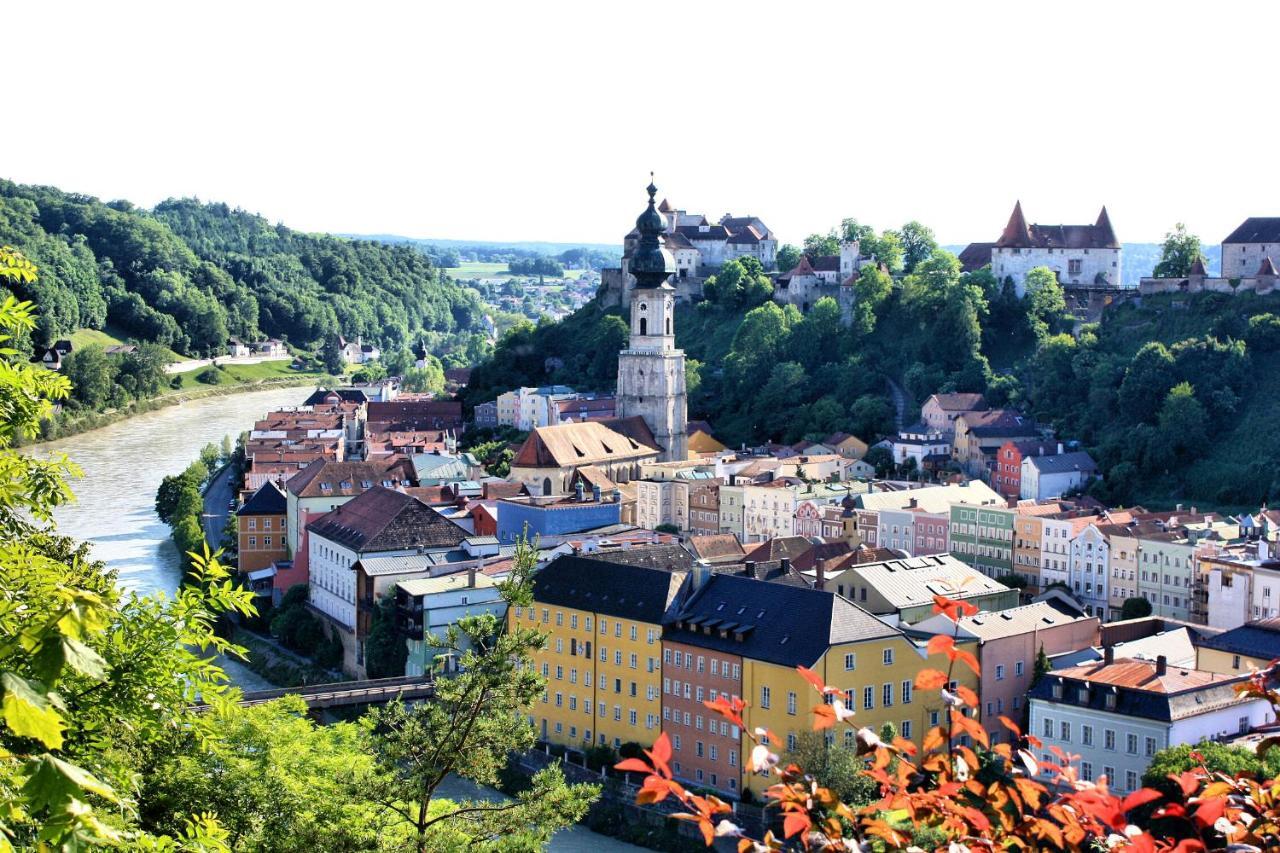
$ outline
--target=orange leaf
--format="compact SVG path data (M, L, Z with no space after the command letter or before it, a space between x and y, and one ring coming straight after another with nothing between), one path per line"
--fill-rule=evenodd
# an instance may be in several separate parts
M922 746L923 751L927 753L932 751L944 745L945 741L944 735L940 727L932 727L926 734Z
M957 649L952 657L953 660L957 659L964 663L976 674L980 674L980 666L976 657L970 652L965 650Z
M811 709L815 717L813 731L819 731L833 727L836 721L835 711L832 707L825 704L821 704Z
M802 677L807 681L821 694L833 693L837 692L832 688L828 688L820 676L814 671L802 665L798 665L797 670Z
M651 773L653 768L641 759L636 758L632 758L621 761L615 765L615 770L627 772Z
M1146 804L1162 798L1163 794L1156 790L1149 788L1142 788L1128 795L1122 802L1120 807L1122 811L1127 812Z
M933 690L938 689L944 686L949 682L946 673L935 669L923 669L917 674L914 685L917 690Z
M669 767L669 763L672 756L672 750L669 737L666 732L662 732L654 743L651 750L645 750L651 761L655 770L670 780L671 774Z
M969 707L978 707L979 701L977 694L971 689L963 685L957 685L956 693Z
M942 634L938 634L931 637L927 645L927 652L929 655L940 654L947 654L950 658L955 645L953 636Z

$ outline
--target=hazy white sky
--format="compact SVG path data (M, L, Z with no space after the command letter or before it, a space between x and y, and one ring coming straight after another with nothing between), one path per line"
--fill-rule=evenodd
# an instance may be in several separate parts
M849 215L882 228L919 218L945 242L995 239L1017 197L1032 222L1091 222L1104 202L1122 241L1157 240L1178 220L1214 244L1247 215L1280 215L1275 163L1280 127L1275 94L1280 3L1011 2L534 2L301 3L251 2L82 3L17 0L3 10L5 132L0 137L0 176L149 205L169 196L193 195L237 205L300 229L445 238L617 242L640 211L650 169L674 204L710 215L753 213L792 243Z

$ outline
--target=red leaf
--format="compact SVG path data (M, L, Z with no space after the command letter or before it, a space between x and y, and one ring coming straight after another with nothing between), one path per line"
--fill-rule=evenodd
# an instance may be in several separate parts
M811 826L811 819L806 813L798 811L792 811L787 813L784 819L784 837L790 838L799 833L808 831Z
M655 770L667 778L671 778L669 763L672 756L672 750L670 740L666 732L662 732L654 743L652 749L645 751L652 763Z
M821 704L811 709L815 717L814 724L814 731L819 731L833 727L836 721L836 717L834 709L830 706L825 704Z
M1223 797L1215 797L1203 800L1198 803L1194 817L1203 826L1211 826L1220 817L1224 815L1227 805L1227 799Z
M814 671L802 665L798 665L797 670L802 677L807 681L821 694L838 692L828 687L819 675Z
M615 765L615 770L627 772L650 773L654 770L649 764L638 758L632 758L621 761Z
M1163 795L1158 791L1150 788L1142 788L1128 795L1121 804L1121 810L1127 812L1146 804L1162 798Z

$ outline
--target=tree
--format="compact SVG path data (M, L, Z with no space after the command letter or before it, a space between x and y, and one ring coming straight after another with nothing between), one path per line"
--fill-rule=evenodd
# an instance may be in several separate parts
M321 350L321 358L325 370L332 375L337 376L344 374L347 368L347 363L338 335L329 335L323 342Z
M1160 406L1175 383L1174 362L1172 355L1162 342L1152 340L1138 350L1127 369L1119 389L1119 401L1121 410L1131 421L1152 423Z
M462 831L475 842L490 843L507 836L519 836L531 847L544 844L555 831L579 819L600 790L596 785L568 785L558 767L552 766L534 775L531 786L510 803L471 801L438 805L437 788L451 772L482 784L495 785L511 754L532 748L537 736L524 712L542 696L546 683L531 664L531 653L546 646L546 634L489 612L463 617L440 637L427 637L427 643L456 658L460 672L446 679L437 679L434 701L409 706L396 702L371 712L369 721L376 774L361 795L385 805L388 813L409 830L413 850L455 849L456 841L451 832ZM517 545L514 570L499 589L510 611L533 606L531 573L536 563L536 551L524 541Z
M1124 600L1122 607L1120 617L1121 620L1126 620L1142 618L1152 615L1152 606L1149 600L1144 597L1131 597Z
M835 230L833 229L825 235L814 233L805 238L804 245L804 254L812 261L819 257L838 255L840 250L840 239Z
M855 748L837 743L828 744L825 733L805 730L797 736L795 749L789 752L788 759L803 767L817 778L844 802L853 807L857 807L871 803L877 798L878 786L865 772L866 760L858 755Z
M1192 267L1196 260L1205 261L1199 238L1195 235L1188 232L1184 223L1177 223L1174 230L1167 233L1162 247L1160 259L1154 267L1152 275L1157 278L1169 278L1184 277L1190 274Z
M369 632L365 641L365 664L367 676L372 679L404 676L409 647L396 627L396 607L394 595L385 595L379 598L372 616Z
M862 460L876 469L876 476L882 478L888 476L894 465L892 453L886 447L880 446L873 446L868 451Z
M113 366L100 345L89 345L73 351L64 361L62 371L72 383L72 397L79 403L88 409L101 410L111 402L116 384L116 378Z
M1025 280L1025 299L1028 321L1037 340L1043 340L1050 335L1062 329L1067 313L1064 291L1054 272L1047 267L1041 266L1028 271Z
M802 250L791 244L785 244L778 249L776 260L777 269L781 272L788 272L794 268L799 263L800 259L804 254Z
M872 441L894 433L896 426L895 410L893 404L883 395L865 395L855 400L850 409L850 418L849 423L852 433Z
M1045 651L1043 644L1041 644L1037 652L1033 668L1033 678L1031 684L1032 688L1038 683L1040 679L1052 671L1053 667Z
M227 849L215 820L191 815L181 832L164 839L140 831L134 819L139 757L177 729L207 734L213 717L191 710L197 699L225 709L230 698L222 671L205 657L210 654L240 654L244 651L216 635L212 627L222 612L252 613L252 593L235 588L227 572L205 548L194 560L193 582L170 597L122 597L111 572L89 558L87 550L58 535L51 522L53 510L72 498L67 479L80 471L64 457L37 458L21 455L11 447L15 437L35 434L40 419L51 414L51 399L65 399L71 388L67 378L28 364L10 349L0 354L0 481L0 587L6 591L0 613L0 764L3 846L21 849L82 849L92 846L129 846L139 849ZM32 306L9 296L0 303L0 347L17 331L34 329ZM0 250L0 283L35 282L36 270L24 257L6 247Z
M903 257L903 271L908 274L913 273L918 265L933 255L939 248L932 230L918 222L912 221L905 224L897 234L902 247Z
M1176 456L1183 457L1202 451L1208 439L1208 417L1204 407L1196 398L1194 388L1190 383L1182 382L1170 390L1159 412L1159 438L1166 448Z

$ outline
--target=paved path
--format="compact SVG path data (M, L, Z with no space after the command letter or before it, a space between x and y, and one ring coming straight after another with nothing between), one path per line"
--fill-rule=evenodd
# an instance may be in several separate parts
M204 496L204 511L202 522L205 537L211 550L216 550L221 544L224 530L227 524L230 512L229 505L234 496L234 489L232 481L232 466L227 465L216 473L206 489Z
M293 359L291 355L282 356L247 356L243 357L221 356L210 359L190 359L167 364L164 368L165 374L174 374L183 373L216 363L220 365L234 364L239 365L249 365L273 361L285 361Z
M899 432L903 429L906 409L907 405L907 396L905 392L897 382L891 378L886 377L886 381L895 410L895 421L896 427Z
M638 847L592 831L584 826L576 825L558 832L551 840L547 848L554 853L645 853L646 848ZM440 796L451 799L471 799L504 800L508 798L500 792L451 775L437 789Z

